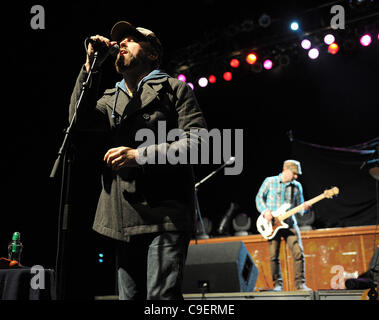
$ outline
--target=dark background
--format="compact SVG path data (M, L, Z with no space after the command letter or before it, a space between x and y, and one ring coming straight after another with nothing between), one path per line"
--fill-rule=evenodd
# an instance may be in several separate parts
M223 53L240 48L249 42L258 47L274 39L292 37L288 30L288 19L300 15L304 24L308 23L310 29L317 29L328 20L328 13L310 15L308 10L323 4L328 11L327 1L267 1L257 4L246 1L220 2L212 0L184 2L174 1L99 3L84 1L76 3L26 2L4 5L3 15L11 17L3 26L2 74L4 79L2 102L3 133L1 137L3 178L2 215L0 222L0 256L7 256L7 245L14 231L20 231L24 248L22 264L30 266L39 264L49 268L55 267L60 186L60 170L55 180L48 178L63 139L63 131L67 124L67 108L76 77L85 58L83 42L86 37L95 34L108 35L115 21L126 20L154 31L162 41L166 53L163 67L171 74L175 73L175 63L191 56L196 63L212 51L197 54L188 47L194 43L206 45L212 35L216 38L215 49ZM313 227L320 228L377 224L375 180L368 174L369 166L359 169L364 161L370 160L374 156L346 151L328 151L296 142L300 140L324 146L345 148L371 141L379 136L378 43L375 37L371 46L348 51L343 49L335 56L322 52L319 59L312 61L300 50L298 59L292 59L288 66L258 73L250 72L242 67L233 73L234 79L228 84L219 77L227 68L221 64L206 62L202 65L196 65L196 72L215 72L219 78L216 84L194 90L210 128L238 128L244 130L244 170L239 176L226 176L220 172L201 186L198 192L202 215L213 222L212 234L231 203L237 202L241 211L253 218L251 233L257 233L254 226L257 215L254 199L259 187L266 176L279 174L284 159L296 158L302 161L304 176L299 178L307 200L333 185L339 185L341 193L337 199L322 202L314 207L315 221ZM73 298L90 298L95 295L113 293L113 279L110 271L113 267L112 243L91 230L99 187L98 171L100 155L89 151L95 138L82 134L78 140L87 147L86 152L78 151L73 174L73 206L70 218L67 249L70 266L69 289ZM227 28L250 19L258 27L257 20L265 12L273 18L272 26L266 29L258 28L251 34L241 34L234 38L227 35ZM47 23L44 30L33 30L30 26L30 8L36 4L44 5ZM113 70L111 58L104 65L103 88L113 87L119 77ZM197 181L216 169L218 165L205 165L195 167ZM104 253L104 264L99 264L96 258L99 252ZM287 134L291 129L296 140L291 142ZM338 2L346 7L348 2ZM367 149L375 148L373 143Z

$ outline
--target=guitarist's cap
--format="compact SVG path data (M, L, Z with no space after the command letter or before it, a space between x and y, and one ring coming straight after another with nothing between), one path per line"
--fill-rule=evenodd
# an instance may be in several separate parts
M288 169L292 171L292 172L297 174L300 175L302 174L300 162L295 160L285 160L283 164L283 169Z

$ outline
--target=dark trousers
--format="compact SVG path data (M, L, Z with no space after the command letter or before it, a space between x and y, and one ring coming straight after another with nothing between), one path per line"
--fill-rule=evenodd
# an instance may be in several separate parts
M119 242L117 248L117 261L119 300L183 300L181 289L183 272L189 244L190 236L186 234L178 232L164 232L131 236L130 242Z
M303 247L301 241L300 232L297 226L289 229L283 229L279 230L275 237L269 241L270 267L271 267L272 277L275 286L279 285L282 286L283 282L279 257L280 249L281 238L284 238L288 246L292 253L294 261L295 282L297 287L305 282L305 268Z

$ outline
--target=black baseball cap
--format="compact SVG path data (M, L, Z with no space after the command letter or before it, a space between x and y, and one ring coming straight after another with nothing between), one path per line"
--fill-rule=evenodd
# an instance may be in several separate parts
M148 41L157 52L158 53L160 60L162 55L163 51L162 45L160 41L153 31L145 28L140 27L136 27L130 23L126 21L118 21L112 28L110 34L111 40L119 42L125 37L129 35L133 35L143 40Z

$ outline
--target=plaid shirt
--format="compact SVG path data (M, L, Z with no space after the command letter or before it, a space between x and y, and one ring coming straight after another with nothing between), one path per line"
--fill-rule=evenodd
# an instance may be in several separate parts
M278 209L282 204L286 203L290 203L291 199L291 190L290 186L293 185L293 200L291 206L291 208L298 206L304 202L303 191L301 183L295 180L284 184L281 178L282 174L279 175L266 178L263 183L258 192L255 199L257 210L262 213L268 210L274 211ZM293 215L284 221L291 226L298 224L296 220L295 215ZM302 215L304 214L304 210L298 212Z

